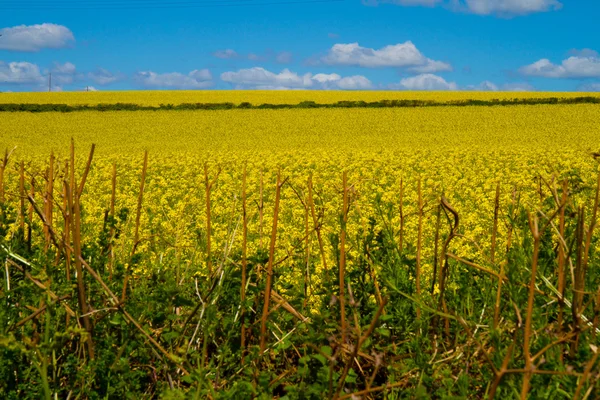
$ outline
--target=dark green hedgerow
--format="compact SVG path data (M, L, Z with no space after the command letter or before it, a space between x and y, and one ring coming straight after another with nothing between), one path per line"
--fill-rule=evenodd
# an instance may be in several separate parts
M372 102L358 101L341 101L334 103L317 103L313 101L306 101L296 104L271 104L267 103L257 105L246 102L235 104L230 102L222 103L184 103L176 105L170 104L162 104L158 106L150 106L126 103L86 105L48 104L0 104L0 112L30 112L34 113L45 112L108 111L149 111L172 110L221 110L244 109L304 109L327 108L394 108L463 106L500 106L533 105L578 104L600 104L600 97L586 96L588 97L560 98L556 97L546 98L526 98L479 100L472 99L464 100L439 101L429 100L384 100Z

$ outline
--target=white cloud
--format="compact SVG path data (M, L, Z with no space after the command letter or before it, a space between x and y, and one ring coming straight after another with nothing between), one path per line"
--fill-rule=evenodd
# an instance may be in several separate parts
M466 6L470 12L482 15L498 14L505 15L522 15L539 12L545 12L559 9L563 6L559 1L555 0L465 0Z
M452 67L450 64L439 61L431 60L432 59L427 59L425 64L420 66L409 68L410 71L422 74L425 73L431 73L445 71L451 71Z
M341 76L337 74L333 73L334 74L326 74L320 73L313 76L312 79L322 84L326 83L331 82L339 81L341 78Z
M242 69L236 72L229 71L221 74L221 79L226 82L236 85L235 88L274 89L339 89L346 90L369 89L373 87L372 83L365 77L359 75L347 77L342 77L337 74L325 74L321 73L314 75L308 73L301 75L286 69L277 74L260 67L256 67L248 69Z
M73 83L77 79L81 79L84 75L77 73L76 66L69 62L63 64L55 63L53 67L49 72L52 73L52 81L58 85L68 85Z
M232 49L225 49L223 50L219 50L213 53L213 56L223 59L231 59L236 58L239 56L237 52Z
M454 11L465 12L481 15L489 15L493 14L505 16L523 15L540 12L544 12L561 9L563 5L557 0L379 0L384 3L391 3L406 6L420 6L433 7L438 5L442 5ZM377 3L378 0L371 0Z
M468 91L469 90L482 91L497 91L500 89L497 85L490 81L484 81L477 85L473 85L467 86Z
M390 85L390 89L411 90L429 90L433 91L444 90L458 90L458 85L454 82L448 82L442 77L432 74L423 74L402 79L399 84L394 84Z
M600 92L600 82L591 82L593 83L588 83L580 86L578 89L579 91L586 92Z
M573 49L569 51L569 55L573 56L582 57L593 57L598 58L600 54L596 51L591 49L585 48L583 49Z
M345 90L365 90L374 88L371 81L363 76L357 75L343 78L335 82L337 88Z
M322 57L321 61L326 64L333 65L347 65L364 67L368 68L387 67L409 68L417 72L433 72L450 70L451 66L446 63L429 59L422 54L410 40L406 42L387 46L380 49L375 49L363 47L357 43L341 44L336 44L331 48L326 56Z
M502 87L502 91L517 92L529 92L536 91L535 87L528 83L520 82L516 83L512 83L504 84Z
M160 74L150 71L145 71L137 73L134 77L135 82L145 87L154 88L194 89L203 89L213 86L212 75L209 70L204 69L202 70L195 70L186 75L177 72Z
M307 88L312 86L311 74L305 74L301 76L287 69L282 70L278 75L260 67L255 67L248 69L242 69L236 72L229 71L221 74L221 79L225 82L245 86L255 86L260 87L264 86L275 87L298 88Z
M278 53L275 57L275 61L279 63L286 64L291 62L293 57L292 53L290 52L285 51Z
M66 47L75 40L73 33L65 26L48 23L28 26L24 25L0 29L0 50L18 51L27 52L36 52L46 48L56 49Z
M7 63L0 61L0 84L4 83L9 84L21 84L25 85L38 84L42 84L45 80L41 73L39 68L37 65L26 62L13 62Z
M121 74L114 74L107 70L103 68L98 68L94 71L87 74L88 78L92 80L95 83L99 85L107 85L115 82L123 78Z
M551 78L583 78L600 77L600 57L596 54L591 53L591 49L584 52L588 56L576 55L572 56L562 61L560 65L554 64L548 59L541 59L529 65L523 67L519 69L522 74L532 76L537 76Z

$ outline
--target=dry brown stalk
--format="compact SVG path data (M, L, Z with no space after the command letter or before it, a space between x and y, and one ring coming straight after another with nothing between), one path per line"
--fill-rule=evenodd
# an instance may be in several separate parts
M416 293L417 299L420 299L421 289L421 252L422 248L423 212L422 182L422 178L419 178L418 183L418 228L417 245L415 281L416 281ZM417 307L417 318L420 318L421 315L421 311L419 307Z
M451 226L451 230L442 248L442 253L444 256L444 263L439 272L439 281L440 289L438 305L438 311L442 311L447 315L447 308L445 300L445 292L447 276L447 272L449 268L449 261L448 263L449 255L448 248L452 240L458 235L458 231L460 220L457 212L450 204L446 198L442 195L441 200L441 204L445 212L451 213L453 217L453 223ZM445 321L445 327L446 335L449 336L449 326L450 322L448 317L444 317Z
M506 243L506 259L501 263L500 268L500 277L498 280L496 300L495 304L494 313L494 320L493 325L494 329L498 327L500 317L500 313L502 298L502 285L504 280L506 280L505 271L505 267L508 262L508 254L511 246L512 240L512 224L509 224L508 229ZM516 188L513 192L512 200L513 210L513 214L516 204Z
M181 365L181 361L176 357L165 350L127 311L123 309L122 304L116 296L105 283L93 268L90 267L81 255L76 259L99 284L110 298L113 304L124 316L128 321L134 325L147 340L151 343L168 359L177 365L182 372L186 375L190 373ZM54 301L60 299L40 282L26 273L26 277L31 280L39 287L47 292ZM36 213L45 225L47 225L43 212L39 210L32 198L29 198L30 203L33 207ZM60 249L58 238L52 228L49 228L51 239L56 247ZM71 253L76 253L74 248L64 242L64 248L70 249ZM75 314L68 306L64 305L68 313L74 316ZM23 271L23 269L11 260L8 260L16 267ZM71 190L67 190L70 200L72 197ZM90 315L86 313L81 315L85 318ZM68 189L68 184L64 182Z
M8 330L9 331L15 330L29 321L35 318L47 309L47 305L44 304L33 312L33 313L29 315L20 321L9 327ZM57 300L59 303L65 300L70 298L70 295L66 295L59 298Z
M563 321L563 317L565 282L565 263L566 261L565 248L561 242L559 242L558 249L558 290L560 294L559 303L559 307L558 324L559 330L562 330ZM561 203L563 206L559 215L559 235L564 238L565 232L565 212L568 199L568 182L566 178L562 184L562 194ZM561 357L562 359L562 352Z
M508 278L502 276L498 273L494 271L487 268L481 266L473 262L466 260L451 253L446 253L446 256L467 265L479 270L487 273L498 279L505 280Z
M205 163L204 166L205 187L206 209L206 233L207 237L206 248L206 260L208 271L209 277L212 277L212 270L211 247L211 232L212 234L211 225L211 201L210 194L213 186L216 182L221 171L220 168L213 180L209 180L208 171L208 163Z
M140 186L140 190L138 195L138 199L136 211L136 217L134 235L134 240L132 249L130 257L130 265L133 260L137 247L139 243L139 230L144 190L147 170L148 154L147 149L144 154L144 158ZM130 276L129 267L125 274L124 283L122 293L121 302L124 303L126 299L127 289L128 283Z
M79 197L72 192L66 181L65 184L69 207L73 212L70 216L71 219L70 224L72 228L73 246L74 250L77 285L78 300L82 324L88 333L86 344L90 358L94 359L94 348L91 325L89 320L85 289L81 260L81 221ZM44 225L48 227L48 233L52 232L52 226L47 224L45 216L43 217ZM34 200L30 198L31 204L34 204Z
M295 309L291 304L275 291L271 289L271 296L275 302L292 315L301 321L305 323L309 319Z
M241 309L240 313L241 329L241 341L242 363L244 359L246 345L245 340L246 333L245 330L245 301L246 297L247 263L247 213L246 204L247 200L246 196L246 192L247 170L246 165L244 165L242 181L242 211L243 215L242 240L242 270L241 293Z
M259 246L262 250L263 246L263 231L264 209L264 174L262 169L260 175L259 199Z
M19 217L19 221L20 231L24 242L26 238L25 235L25 200L24 171L24 162L22 161L20 165L19 176L19 194L20 202Z
M305 268L304 279L304 308L307 305L309 298L310 274L310 253L311 237L309 225L309 215L308 194L303 202L303 204L305 211L304 215L305 231L305 241L304 245L305 249L305 257L304 264Z
M352 354L346 363L345 367L340 377L336 391L332 399L338 399L341 397L339 395L342 389L351 365L354 359L355 360L361 348L364 343L370 336L373 332L378 321L380 317L383 312L384 308L388 301L385 297L382 302L379 306L375 315L373 318L369 327L365 333L358 337L356 345L354 346ZM357 329L361 328L357 326Z
M348 213L348 196L347 173L345 170L343 173L343 198L342 219L342 223L340 235L340 254L339 277L339 292L340 314L341 319L340 324L342 343L346 343L346 321L345 298L345 279L346 257L346 228Z
M13 267L18 269L20 272L24 273L24 276L39 288L43 290L53 301L57 302L61 301L60 300L59 296L52 291L45 285L37 279L35 278L21 266L15 262L10 259L7 259L7 263ZM76 316L75 312L66 304L61 303L69 316L74 317Z
M404 194L404 190L403 179L401 178L400 182L399 205L400 226L399 229L399 252L401 256L403 252L404 229L405 217L403 208Z
M525 371L521 393L521 399L526 399L529 391L533 368L533 362L530 351L532 328L533 310L535 295L535 285L537 274L538 260L541 235L538 225L538 219L537 215L532 218L529 214L529 224L532 235L534 239L534 245L531 272L531 278L529 286L529 290L527 312L524 331L523 353L525 360Z
M308 205L310 209L314 226L318 241L321 258L325 276L328 281L328 269L324 246L321 234L321 225L318 220L316 213L314 201L313 196L313 185L312 174L308 179Z
M113 223L111 225L109 236L110 239L108 247L109 257L109 280L112 280L113 271L114 263L114 250L112 241L113 241L115 233L114 225L115 211L116 189L116 183L117 173L116 160L112 166L111 191L110 210L110 214L113 219Z
M338 400L361 398L358 396L366 395L377 392L384 391L390 389L406 386L408 383L406 380L401 382L396 382L392 384L388 384L376 387L374 387L360 391L344 395L338 397Z
M591 360L587 363L586 367L580 380L573 398L575 400L579 399L580 394L583 388L589 377L589 375L593 367L598 359L600 352L596 349L595 353Z
M77 190L77 197L80 198L82 196L86 181L87 181L87 177L91 168L91 166L95 150L95 144L92 144L90 152L86 166L82 177L80 183L79 187Z
M261 320L260 352L262 353L265 351L266 343L266 325L269 312L269 305L271 294L273 271L273 266L275 254L275 249L277 234L277 229L279 209L281 192L281 188L286 181L281 181L281 172L278 170L277 178L276 193L271 238L269 250L269 257L267 269L267 278L264 295L264 302Z
M47 180L46 191L44 200L45 208L45 214L47 218L49 226L52 226L53 222L53 198L54 176L54 165L55 161L53 152L51 152L47 174ZM45 246L45 250L47 251L50 245L50 239L48 230L48 226L44 226Z
M496 188L494 204L494 212L491 245L490 260L493 265L495 262L496 240L497 238L498 226L499 202L500 196L500 184L498 181Z
M439 261L439 239L440 233L441 211L442 208L440 203L437 208L436 219L434 246L433 272L433 275L431 289L431 293L433 296L435 287L437 273Z
M3 204L5 201L4 177L5 172L8 165L9 159L16 147L9 152L6 148L4 157L0 160L0 204Z
M28 210L28 225L27 246L30 251L31 249L32 240L33 222L33 208L32 204L30 204ZM30 196L33 200L35 197L35 179L33 175L33 173L31 176L29 198Z
M581 315L584 292L585 278L585 270L583 262L584 257L585 235L585 217L584 208L580 207L578 211L578 223L576 233L576 245L575 249L576 253L576 261L574 271L573 293L572 310L572 314L574 322L573 326L573 330L577 332L581 326ZM571 357L575 357L579 344L579 335L577 334L571 343L570 350Z
M70 157L70 161L69 181L69 186L73 191L76 186L75 185L75 149L74 140L75 139L71 138Z
M69 207L68 200L68 196L66 187L63 183L63 227L64 225L63 234L63 243L70 244L70 215L72 211ZM69 281L71 280L71 253L69 248L65 248L66 279ZM68 177L69 172L69 161L65 161L65 173L64 180L66 181Z

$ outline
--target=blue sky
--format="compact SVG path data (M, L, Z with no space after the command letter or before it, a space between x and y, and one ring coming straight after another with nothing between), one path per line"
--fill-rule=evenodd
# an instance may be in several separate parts
M81 90L87 87L99 90L154 89L281 89L484 90L600 91L600 37L597 26L600 19L600 2L587 0L393 0L201 0L0 0L0 91L26 91L47 90L49 73L53 75L53 90Z

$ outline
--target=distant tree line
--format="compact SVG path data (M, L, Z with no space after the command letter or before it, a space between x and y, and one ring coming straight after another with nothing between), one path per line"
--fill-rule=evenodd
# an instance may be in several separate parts
M0 104L0 112L30 112L34 113L45 112L109 111L150 111L173 110L221 110L244 109L303 109L326 108L402 108L460 106L500 106L533 105L578 104L600 104L600 97L586 96L588 97L560 98L556 97L544 98L524 98L480 100L473 99L442 101L430 100L384 100L372 102L358 101L339 101L335 103L317 103L313 101L304 101L297 104L272 104L268 103L257 105L246 102L235 104L230 102L218 103L184 103L175 105L171 104L162 104L155 106L124 103L88 105L46 104L18 104L14 103Z

